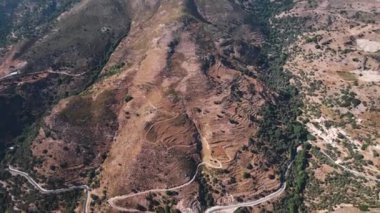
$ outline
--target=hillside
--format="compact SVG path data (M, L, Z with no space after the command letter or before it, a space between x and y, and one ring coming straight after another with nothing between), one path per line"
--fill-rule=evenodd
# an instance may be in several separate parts
M5 212L231 212L297 212L378 210L377 188L379 168L379 63L379 11L375 9L380 5L377 0L350 1L188 0L96 0L68 1L6 0L0 4L0 137L1 162L0 211Z

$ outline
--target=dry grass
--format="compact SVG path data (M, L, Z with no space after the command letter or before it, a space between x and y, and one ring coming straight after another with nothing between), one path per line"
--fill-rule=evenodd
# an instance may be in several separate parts
M356 76L356 75L350 72L338 71L337 73L340 77L346 81L356 81L358 80Z

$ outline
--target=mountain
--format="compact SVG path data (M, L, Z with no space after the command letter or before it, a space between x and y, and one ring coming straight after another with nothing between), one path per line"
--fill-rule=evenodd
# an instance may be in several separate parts
M1 212L279 212L356 211L363 210L378 211L379 135L379 55L380 45L378 0L355 1L267 0L67 0L60 1L28 0L3 0L0 4L0 151L1 157L0 184Z

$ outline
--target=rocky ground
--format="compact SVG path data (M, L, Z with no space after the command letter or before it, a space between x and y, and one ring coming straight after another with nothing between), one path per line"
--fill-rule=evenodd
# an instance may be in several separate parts
M316 210L346 209L351 211L353 205L363 210L369 206L378 207L378 181L374 181L379 177L379 154L378 145L380 141L379 128L379 81L380 73L378 45L380 41L379 30L380 15L377 9L378 1L355 2L351 1L327 1L317 2L313 5L301 1L293 10L281 16L306 16L320 19L319 23L314 24L309 31L302 34L290 48L291 56L287 63L286 68L297 76L295 82L305 95L305 114L300 119L307 125L308 129L316 138L309 142L315 147L309 170L310 178L306 191L306 198L307 206ZM350 205L339 206L339 204L352 204ZM336 165L344 165L345 169ZM358 178L355 172L359 174Z

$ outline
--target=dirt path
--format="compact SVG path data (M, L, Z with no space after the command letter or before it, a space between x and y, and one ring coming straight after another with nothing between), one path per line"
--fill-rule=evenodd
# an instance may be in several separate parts
M48 70L47 72L49 73L63 75L74 77L77 77L82 76L88 72L85 72L77 74L71 74L67 72L64 71L60 72Z
M158 121L151 125L149 129L146 132L144 138L146 141L150 141L146 138L149 138L147 137L151 130L157 125L161 123L168 122L168 121L176 119L180 114L177 114L172 117L167 119L166 119Z
M208 141L207 136L211 133L207 132L206 131L206 136L202 135L200 128L195 124L196 127L199 134L201 138L202 146L202 160L205 164L207 166L211 168L220 169L224 168L222 162L218 160L213 158L212 155L211 148Z
M320 150L320 152L324 155L334 164L346 171L356 176L362 177L368 180L370 180L380 182L380 179L370 176L364 174L358 171L354 170L353 170L338 163L330 156L326 153L324 151Z
M323 139L323 141L329 144L333 144L334 139L339 135L337 134L342 134L350 140L350 142L358 146L361 145L357 142L356 142L350 138L344 130L336 128L324 129L325 133L314 126L313 124L309 123L307 126L310 132L314 133L314 135ZM362 177L368 180L370 180L380 182L380 179L364 174L361 172L354 170L351 169L342 165L338 162L336 161L330 156L325 152L322 150L320 150L320 153L327 157L329 161L338 166L344 170L356 176ZM316 120L319 124L323 122L320 120ZM373 169L369 168L365 168L373 171ZM379 170L375 172L379 173Z

